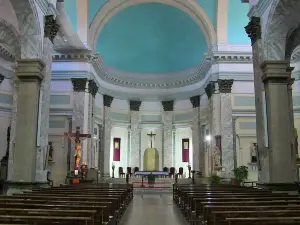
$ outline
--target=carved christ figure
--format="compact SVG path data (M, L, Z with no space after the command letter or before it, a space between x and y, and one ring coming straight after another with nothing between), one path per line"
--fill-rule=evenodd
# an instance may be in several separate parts
M75 146L75 155L74 153L75 161L75 170L79 170L79 167L82 156L82 152L81 141L87 139L85 138L89 138L92 136L89 134L81 134L80 131L80 127L76 127L76 132L71 134L67 133L64 134L71 140L71 141ZM79 138L83 138L82 140Z

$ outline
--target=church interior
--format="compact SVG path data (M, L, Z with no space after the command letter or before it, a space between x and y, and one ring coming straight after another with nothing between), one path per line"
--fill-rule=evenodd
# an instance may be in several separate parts
M300 2L295 0L60 0L0 0L0 188L3 195L21 195L34 190L41 195L75 194L74 184L81 187L83 197L87 193L99 196L123 196L117 217L110 215L109 224L140 225L147 218L155 221L148 224L203 224L194 213L193 204L186 209L184 195L193 190L210 190L227 194L235 192L261 194L274 201L288 198L296 204L300 197L275 196L274 191L297 192L300 173L298 134L300 127ZM230 220L226 215L228 224L247 224L255 220L257 224L264 224L253 215L249 221ZM300 224L300 218L288 211L285 216L293 216L293 220L282 219L288 224ZM15 221L2 217L2 199L0 194L0 221ZM50 224L45 215L43 219L36 224ZM67 224L72 221L61 221L58 217L52 221ZM82 223L89 224L89 219L79 219ZM97 186L88 186L91 179ZM272 220L269 224L283 224ZM141 197L133 199L133 193ZM102 224L107 218L102 216ZM174 206L166 209L169 203ZM50 185L52 189L43 190Z

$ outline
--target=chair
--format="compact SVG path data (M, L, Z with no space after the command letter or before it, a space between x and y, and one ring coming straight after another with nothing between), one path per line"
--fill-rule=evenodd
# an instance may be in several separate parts
M134 167L134 176L136 176L135 173L139 171L139 167Z
M167 174L169 170L168 167L164 167L163 170L163 172L167 172ZM168 177L166 175L163 177Z
M131 170L132 168L131 167L127 167L127 173L129 176L130 178L132 175L132 171Z
M183 176L183 167L181 167L180 166L178 175L182 178Z
M121 177L121 178L125 176L125 173L123 171L123 167L119 167L119 177Z
M170 168L169 177L174 177L175 173L175 168L173 167Z

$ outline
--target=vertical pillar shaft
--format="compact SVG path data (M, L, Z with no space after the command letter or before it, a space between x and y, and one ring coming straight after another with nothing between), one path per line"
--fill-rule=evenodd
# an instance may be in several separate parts
M131 125L130 140L130 163L128 166L133 168L138 166L141 171L141 138L140 119L140 115L139 108L140 110L141 101L130 101L130 121Z
M200 96L193 96L195 97L191 97L190 100L193 106L193 113L194 117L192 127L193 155L193 170L200 171L202 171L203 173L204 166L203 164L204 152L202 148L200 148L201 137L200 132Z
M261 66L264 74L262 78L264 85L266 102L268 138L268 148L270 149L269 160L270 161L269 168L269 179L270 183L293 183L296 176L295 163L296 156L293 142L294 142L292 133L293 127L291 116L292 109L291 98L292 93L290 91L291 75L292 68L289 67L289 61L265 61ZM283 165L285 166L278 166Z
M172 146L172 139L173 119L173 110L174 102L172 101L163 101L162 104L164 110L163 115L163 121L164 125L163 130L163 158L162 167L167 167L169 168L173 166L172 163L172 158L173 156L172 151L173 153Z
M13 155L13 166L11 180L16 181L23 181L30 182L35 181L36 169L36 161L37 153L36 149L38 121L39 100L40 90L40 84L43 78L42 71L45 65L39 60L31 59L29 60L19 60L16 74L19 79L18 97L17 104L17 115L15 135L14 143L15 143Z
M105 161L103 163L103 169L101 172L103 176L108 177L110 176L110 161L111 141L111 136L112 122L110 118L110 110L111 104L113 100L113 97L107 95L103 95L103 99L104 107L103 111L104 131L104 135L103 133L104 139L104 158L101 160Z
M221 118L221 159L222 159L221 163L223 170L223 177L227 177L229 178L233 176L234 162L233 139L233 135L232 112L231 89L233 84L233 80L232 79L228 80L220 80L219 78L218 82L221 104L221 114L220 112Z

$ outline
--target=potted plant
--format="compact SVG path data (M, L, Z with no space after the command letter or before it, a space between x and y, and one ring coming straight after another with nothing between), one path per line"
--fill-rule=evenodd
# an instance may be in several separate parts
M232 184L236 184L241 185L241 183L248 179L248 167L244 166L239 166L241 167L236 168L233 170L235 178L233 179L232 180Z
M151 172L148 176L148 182L149 186L153 186L155 183L155 177Z
M212 174L209 178L210 183L213 184L221 184L221 177L215 174Z

